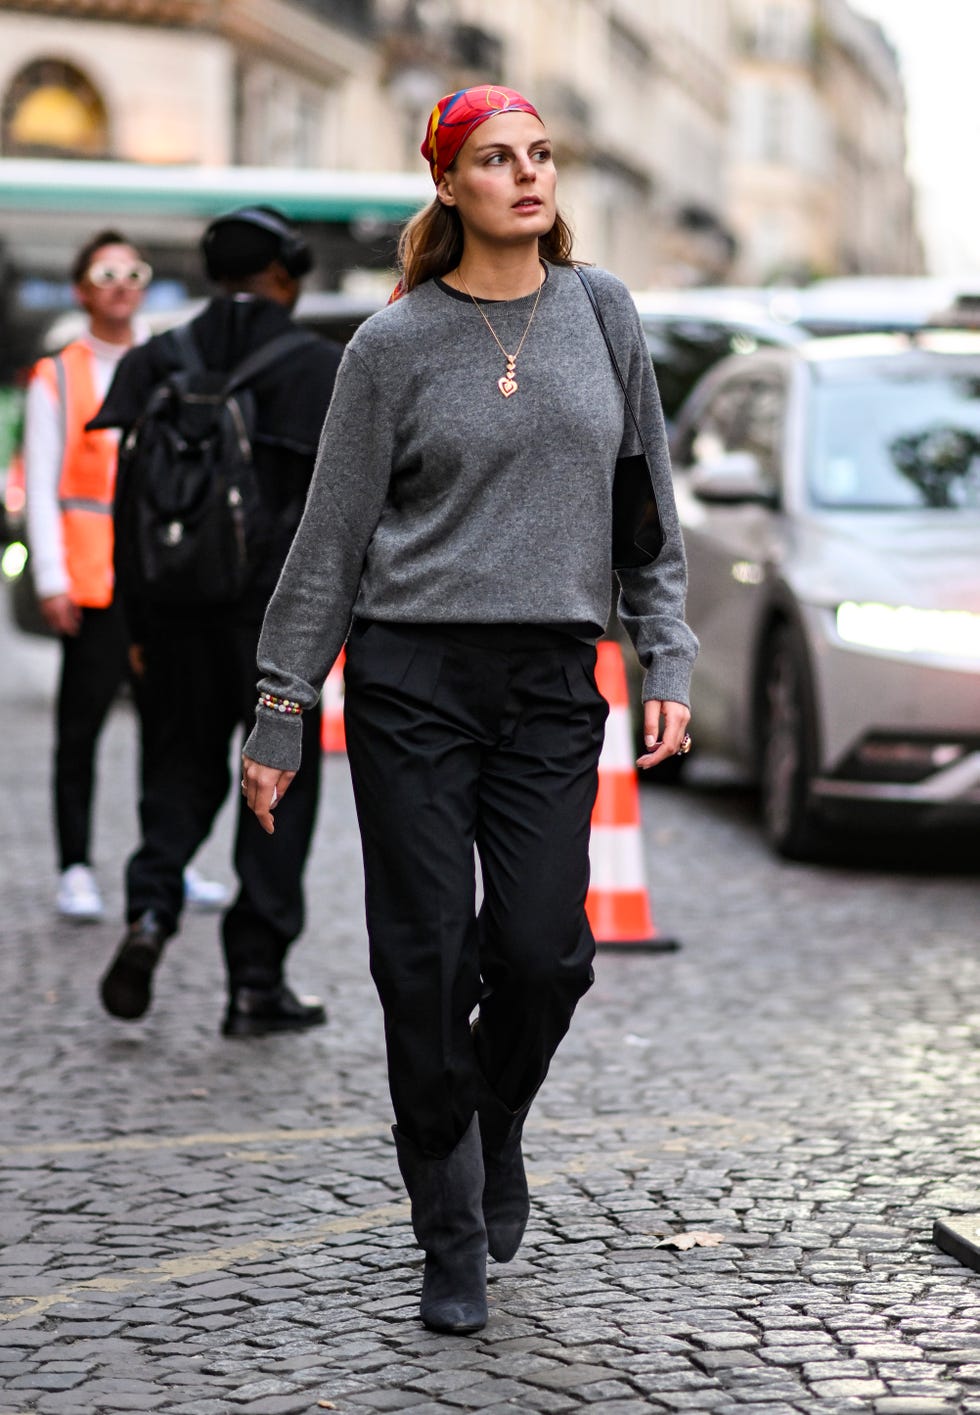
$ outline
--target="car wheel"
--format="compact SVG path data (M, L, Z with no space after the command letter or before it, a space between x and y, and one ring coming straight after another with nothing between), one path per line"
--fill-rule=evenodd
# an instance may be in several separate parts
M761 805L765 835L774 850L788 858L809 859L819 852L822 831L811 793L815 744L815 716L802 647L797 634L786 624L775 629L768 646L762 681L761 739L759 745Z

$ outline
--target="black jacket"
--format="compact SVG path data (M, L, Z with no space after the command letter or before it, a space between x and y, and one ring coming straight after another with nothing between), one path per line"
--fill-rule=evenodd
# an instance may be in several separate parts
M260 623L300 519L313 470L315 455L342 351L339 346L320 339L283 357L249 383L255 399L254 465L262 503L273 529L267 554L256 570L243 599L231 610L221 611L221 618ZM287 309L273 301L246 295L214 298L192 324L195 341L207 368L219 372L230 371L254 350L295 327ZM89 428L119 427L124 435L139 416L158 383L181 366L172 340L159 335L123 356L101 408ZM126 605L134 637L139 638L146 619L141 606ZM181 617L169 611L167 618Z

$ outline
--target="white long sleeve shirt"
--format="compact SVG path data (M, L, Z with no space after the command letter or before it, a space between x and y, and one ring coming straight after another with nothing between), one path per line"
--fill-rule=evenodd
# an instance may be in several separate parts
M34 585L39 599L69 593L58 493L64 459L64 433L61 409L57 397L43 379L36 376L31 379L27 392L25 412L24 455L27 529ZM101 402L105 397L119 362L131 346L107 343L94 337L89 330L81 337L94 353L93 382ZM134 327L135 343L142 343L150 332L141 321Z

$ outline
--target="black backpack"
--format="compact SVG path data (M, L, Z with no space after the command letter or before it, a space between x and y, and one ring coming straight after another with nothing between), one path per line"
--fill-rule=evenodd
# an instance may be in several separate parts
M160 607L202 607L234 604L242 596L254 567L260 562L273 530L263 512L253 460L252 441L255 428L255 402L247 383L282 358L315 341L315 336L296 329L280 335L253 352L228 373L206 369L188 324L168 334L182 363L155 388L145 409L120 445L115 504L116 577L120 594Z

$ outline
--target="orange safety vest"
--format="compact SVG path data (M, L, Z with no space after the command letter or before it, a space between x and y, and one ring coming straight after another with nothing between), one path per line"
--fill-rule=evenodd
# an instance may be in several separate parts
M81 606L96 608L108 607L113 597L113 499L117 459L117 441L111 430L85 432L85 423L95 415L101 405L94 378L94 352L79 339L66 346L58 355L40 360L34 371L48 386L61 411L64 436L64 452L58 492L66 566L71 596Z

